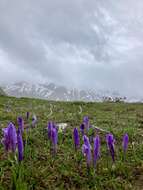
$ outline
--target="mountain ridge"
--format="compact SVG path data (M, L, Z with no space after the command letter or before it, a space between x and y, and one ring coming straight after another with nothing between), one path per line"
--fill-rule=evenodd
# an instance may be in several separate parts
M109 101L124 100L125 100L125 97L123 97L117 92L104 91L86 90L80 90L75 88L71 88L69 89L64 86L60 86L53 83L48 83L44 84L38 83L40 84L33 84L28 82L22 81L23 82L19 82L12 84L4 86L3 89L9 96L22 97L38 98L43 99L59 101L81 101L92 102L97 101L95 102Z

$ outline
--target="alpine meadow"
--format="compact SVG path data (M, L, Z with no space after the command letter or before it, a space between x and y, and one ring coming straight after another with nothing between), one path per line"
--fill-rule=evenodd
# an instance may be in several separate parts
M109 102L101 103L67 102L56 102L43 100L23 98L16 98L0 96L0 123L2 144L0 146L0 189L32 190L54 189L128 189L142 189L143 181L143 145L142 141L143 137L143 104L113 103Z

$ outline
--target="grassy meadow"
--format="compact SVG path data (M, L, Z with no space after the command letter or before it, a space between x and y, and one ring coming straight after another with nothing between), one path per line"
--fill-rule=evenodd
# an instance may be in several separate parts
M7 127L7 125L11 120L17 127L17 117L22 115L26 126L30 121L26 121L26 112L29 110L31 117L34 113L37 117L38 121L36 128L30 128L26 135L27 142L24 151L24 160L19 164L15 156L6 153L2 144L0 144L0 190L8 190L12 189L21 190L44 190L81 189L86 190L90 189L97 190L139 190L143 189L143 104L111 103L95 103L73 102L58 102L34 99L22 98L17 98L1 96L0 99L0 141L3 136L1 129ZM84 115L88 115L90 119L90 124L98 127L102 129L99 133L101 141L101 155L95 169L91 166L90 171L87 171L85 157L82 155L81 148L77 151L75 151L73 141L73 130L76 126L78 130ZM46 129L48 121L53 121L56 123L67 123L67 127L64 132L60 131L58 133L58 147L56 156L51 155L51 146L47 137L47 133ZM115 145L115 163L112 163L111 157L108 152L105 137L106 133L105 130L113 134L116 140ZM122 147L122 138L125 133L128 133L129 137L129 144L126 156L124 159ZM80 133L80 144L82 147L83 141Z

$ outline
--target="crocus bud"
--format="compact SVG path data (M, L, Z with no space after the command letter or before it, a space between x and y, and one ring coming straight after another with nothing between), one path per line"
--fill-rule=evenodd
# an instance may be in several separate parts
M129 141L129 137L128 134L125 134L123 137L123 142L122 143L124 154L126 153L128 146Z
M77 128L74 128L73 135L74 140L75 150L77 150L78 149L80 145L80 141L79 137L78 130Z
M80 130L83 137L84 133L85 125L82 123L80 126Z
M24 122L22 118L23 117L18 117L17 120L17 122L19 126L20 131L23 133L24 131Z
M85 134L83 137L84 143L82 147L82 152L83 154L86 158L87 166L89 169L92 160L91 151L91 146L89 140L89 139Z
M99 158L100 154L100 139L98 135L93 139L94 143L93 154L93 161L95 167L96 165L96 163Z
M107 134L106 136L106 140L108 149L110 152L113 162L115 161L115 155L114 144L115 140L112 134Z
M84 116L83 120L83 124L84 124L87 131L88 131L90 125L89 118L88 116Z
M7 128L3 129L3 134L4 136L2 140L2 144L4 145L6 151L10 151L15 152L16 149L17 139L16 129L14 125L12 124L14 123L9 123Z
M48 132L48 138L51 139L51 130L52 132L53 123L52 122L48 122L47 130Z
M17 137L18 151L18 159L20 163L23 159L23 150L24 152L23 141L21 132L18 128Z
M57 129L53 127L51 131L51 139L53 146L53 150L55 154L57 151L57 146L58 138L58 134Z

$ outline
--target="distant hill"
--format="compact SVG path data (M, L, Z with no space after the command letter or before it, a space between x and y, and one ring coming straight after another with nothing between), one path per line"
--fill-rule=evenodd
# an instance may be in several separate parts
M117 98L123 100L121 99L125 99L120 96L120 94L116 92L105 91L87 90L82 90L74 88L71 88L69 89L63 86L59 86L53 83L45 84L33 84L26 82L19 82L14 84L8 85L3 88L6 93L11 96L20 97L27 97L45 99L49 100L62 101L79 101L92 102L97 101L95 102L110 101L116 101Z
M2 88L0 86L0 96L5 96L6 94Z

